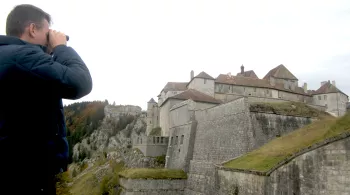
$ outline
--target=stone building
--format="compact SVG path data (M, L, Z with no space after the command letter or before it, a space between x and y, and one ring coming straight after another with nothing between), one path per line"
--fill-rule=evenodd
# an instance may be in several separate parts
M331 81L333 82L331 84L330 81L325 81L321 83L321 87L319 89L312 93L313 95L313 102L317 105L323 105L327 107L327 111L331 113L336 116L342 116L346 113L347 109L346 107L349 100L347 95L343 92L336 88L335 81Z
M344 93L335 86L335 82L322 82L320 88L316 90L311 90L307 89L307 84L304 82L300 88L298 78L289 71L285 66L281 64L271 70L260 80L253 70L245 71L243 64L240 71L234 76L230 74L221 74L214 78L205 72L200 72L196 77L191 70L189 82L168 82L161 91L158 97L158 103L151 99L152 103L148 103L148 111L151 115L147 124L149 130L157 126L161 127L162 136L169 136L169 111L174 105L182 101L195 98L197 102L214 103L223 103L234 100L241 97L248 97L249 102L281 102L288 101L303 102L311 106L322 107L328 112L335 116L340 116L344 115L347 109L348 95Z
M152 97L151 99L147 104L147 122L146 120L147 125L146 134L149 135L149 134L152 130L153 129L159 127L159 108L157 103Z
M242 155L263 145L278 137L283 136L305 125L310 124L313 119L311 116L285 115L256 111L250 107L256 102L288 102L293 105L303 103L309 106L329 113L335 116L343 116L349 108L349 100L347 95L336 87L335 81L329 81L321 82L321 86L315 90L308 90L306 82L300 87L298 78L289 71L283 64L271 69L261 80L252 69L245 72L243 64L236 76L229 74L220 74L215 78L204 72L200 72L196 77L191 70L189 82L168 82L159 93L157 103L153 98L148 102L147 113L147 136L135 138L133 145L141 150L145 155L152 156L166 155L166 168L173 169L183 169L188 175L183 194L189 195L196 194L213 194L217 193L218 176L223 177L216 169L214 165ZM160 128L160 135L149 135L153 128Z

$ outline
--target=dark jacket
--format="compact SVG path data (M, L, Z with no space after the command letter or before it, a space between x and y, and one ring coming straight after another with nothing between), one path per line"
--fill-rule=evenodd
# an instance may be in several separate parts
M58 46L54 48L52 56L45 52L45 47L31 44L14 37L4 36L0 36L0 156L0 168L9 167L14 166L15 160L23 162L27 170L35 169L39 172L42 170L57 173L61 170L67 170L68 150L68 143L66 137L66 127L62 99L78 99L90 93L92 89L92 80L88 69L83 61L77 53L70 47L63 45Z

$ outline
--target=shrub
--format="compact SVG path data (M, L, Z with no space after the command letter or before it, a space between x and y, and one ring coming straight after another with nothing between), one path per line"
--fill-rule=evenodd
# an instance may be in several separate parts
M105 175L102 180L100 184L100 194L104 195L115 194L115 188L119 186L119 172L121 172L124 168L124 162L118 163L114 161L110 161L110 168L112 169L112 173ZM119 193L118 191L117 193Z
M153 128L151 131L149 135L152 136L161 136L161 128L159 127L155 127L157 128Z
M71 182L71 177L70 179L69 174L68 172L64 172L59 174L56 176L56 194L59 195L72 195L70 191L70 187L68 187L68 183Z
M157 156L156 158L156 162L161 165L165 165L165 155L161 155L163 156Z

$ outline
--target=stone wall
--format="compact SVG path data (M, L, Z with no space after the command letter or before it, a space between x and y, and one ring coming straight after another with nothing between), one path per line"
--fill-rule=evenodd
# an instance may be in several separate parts
M160 108L159 119L159 123L161 128L162 136L169 136L169 130L170 110L174 105L179 103L183 101L184 100L172 99L168 99Z
M197 102L191 100L187 100L173 106L170 111L170 140L167 152L166 161L166 168L177 169L181 169L188 173L189 167L189 163L193 156L193 151L195 135L197 126L197 122L194 115L196 110L206 109L211 107L216 106L216 104Z
M230 101L235 96L248 96L267 98L283 99L284 100L303 102L312 104L313 100L311 96L293 93L286 91L279 90L266 88L256 87L241 86L225 84L217 83L215 85L215 96L217 99ZM227 96L224 95L227 94Z
M137 148L146 156L154 157L157 156L165 155L167 151L168 141L169 143L169 139L168 137L156 136L137 136L139 137L134 137L133 141L132 139L133 144L133 148Z
M265 188L267 180L267 176L261 176L254 174L246 172L238 172L221 169L222 170L218 170L218 181L219 189L217 194L220 195L269 195L265 193L266 188Z
M217 190L217 176L215 170L214 164L228 160L246 153L254 149L259 147L277 137L283 135L299 128L311 122L310 118L287 116L273 114L249 112L249 105L248 98L241 98L234 101L201 111L196 111L195 116L198 123L194 145L193 158L190 162L190 167L189 171L188 184L184 194L214 194Z
M162 105L163 102L168 98L174 96L183 92L184 91L167 91L166 94L163 90L162 92L158 98L158 104L159 106Z
M343 116L346 112L346 103L349 101L347 96L341 93L327 93L329 94L324 94L314 95L313 99L315 103L315 104L324 106L327 108L326 111L331 113L335 115L336 116Z
M178 179L174 180L164 179L165 180L157 179L132 179L120 178L120 184L122 188L122 190L121 195L165 195L163 194L170 195L182 195L186 184L186 180L184 179Z
M195 103L191 99L186 101L182 102L173 106L170 112L170 140L167 151L165 167L171 169L181 169L188 173L189 162L193 155L193 150L194 136L196 128L196 121L194 121L194 107Z
M142 110L141 107L137 106L129 105L123 105L117 106L107 105L106 107L105 105L104 111L106 118L115 118L122 114L125 114L136 115L140 114Z
M193 154L193 160L191 160L187 186L185 190L185 194L215 194L215 168L212 164L227 160L246 151L251 149L252 137L249 133L249 113L247 101L243 98L205 110L196 112L195 116L197 121L198 121ZM237 141L237 138L241 139L243 141Z
M211 79L197 78L193 78L195 79L192 79L188 86L188 89L194 89L198 91L208 95L212 97L214 97L214 89L215 81Z
M277 137L279 137L300 128L312 122L312 118L300 117L288 116L272 114L252 112L250 112L251 130L254 142L252 144L254 148L259 147Z
M147 121L146 119L147 124L146 135L149 135L153 128L159 127L159 108L157 103L156 102L150 103L152 102L149 102L147 108Z
M285 194L289 195L296 194L302 194L319 195L323 194L331 195L350 194L350 137L344 138L346 139L339 140L303 154L295 158L290 162L271 173L267 187L268 192L271 194Z
M316 195L337 195L350 193L350 139L349 134L345 134L330 141L327 140L323 143L300 152L291 160L287 163L269 173L265 176L261 176L253 173L239 171L222 168L218 171L219 189L219 194L230 194L234 188L235 195L275 195L279 194L292 195L299 195L303 194Z
M249 103L259 102L268 103L274 103L274 102L278 103L289 102L293 102L290 100L282 99L278 98L268 97L250 96L245 96L237 94L228 94L216 93L215 96L215 98L219 99L225 102L227 102L241 98L245 97L246 98L247 98ZM310 101L310 103L305 103L309 106L312 107L321 111L326 111L327 108L325 106L321 105L319 105ZM271 90L271 92L274 92L274 90ZM275 90L277 93L278 95L278 91Z

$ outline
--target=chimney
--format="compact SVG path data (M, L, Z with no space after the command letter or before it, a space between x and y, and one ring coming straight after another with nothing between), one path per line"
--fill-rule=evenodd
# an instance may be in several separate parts
M244 74L244 67L242 63L241 70L241 74Z
M190 75L190 79L191 81L194 77L194 71L192 69Z
M321 87L322 86L328 82L326 81L322 81L321 83Z
M307 93L307 84L308 83L304 82L303 89L304 89L304 93Z
M336 84L334 80L333 79L332 84L335 88L336 86Z

